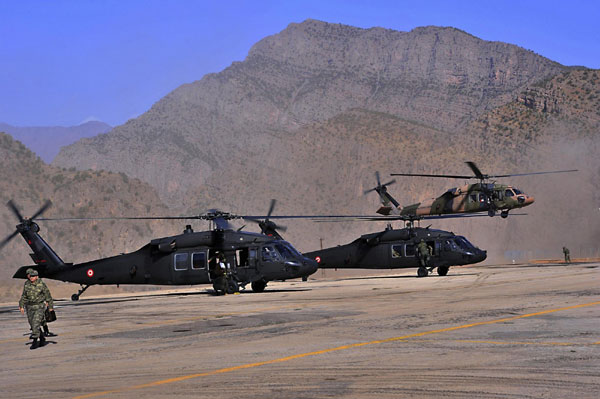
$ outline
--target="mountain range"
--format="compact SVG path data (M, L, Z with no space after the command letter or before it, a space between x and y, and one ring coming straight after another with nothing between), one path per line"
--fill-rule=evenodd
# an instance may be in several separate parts
M106 133L111 130L111 126L103 122L97 121L89 121L79 125L67 127L57 126L49 126L19 127L0 122L0 132L7 133L24 144L39 156L47 163L50 163L58 153L61 147L71 144L80 139Z

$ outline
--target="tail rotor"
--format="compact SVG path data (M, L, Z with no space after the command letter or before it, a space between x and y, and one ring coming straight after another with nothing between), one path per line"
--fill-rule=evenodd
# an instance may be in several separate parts
M34 213L32 217L26 218L22 215L16 204L10 199L7 204L8 208L12 211L19 221L16 230L0 242L0 250L12 240L16 236L22 232L29 230L33 230L35 232L39 231L39 226L33 221L47 211L52 205L51 201L47 200L38 211Z

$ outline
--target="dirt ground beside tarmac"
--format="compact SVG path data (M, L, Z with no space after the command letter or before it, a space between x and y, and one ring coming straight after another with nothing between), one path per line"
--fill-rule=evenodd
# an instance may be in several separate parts
M205 286L151 292L93 297L84 295L79 302L56 301L58 320L49 326L56 334L47 346L30 352L26 317L21 316L15 303L0 305L0 351L0 397L13 398L132 398L276 398L597 398L600 391L600 263L573 264L535 264L452 268L446 277L415 278L415 269L395 271L387 276L324 277L317 272L308 282L271 282L264 293L245 292L238 295L212 296L212 290Z

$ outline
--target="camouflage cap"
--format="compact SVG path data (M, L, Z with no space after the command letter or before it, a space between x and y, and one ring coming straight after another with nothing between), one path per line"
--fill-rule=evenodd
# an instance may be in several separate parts
M29 267L26 271L26 274L30 276L38 276L38 274L37 270L30 268Z

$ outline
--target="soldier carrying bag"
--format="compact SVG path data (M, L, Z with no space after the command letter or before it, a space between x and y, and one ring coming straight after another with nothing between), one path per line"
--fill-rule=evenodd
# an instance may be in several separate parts
M50 311L48 307L46 307L45 310L45 318L46 322L52 322L56 320L57 319L56 314L54 310Z

